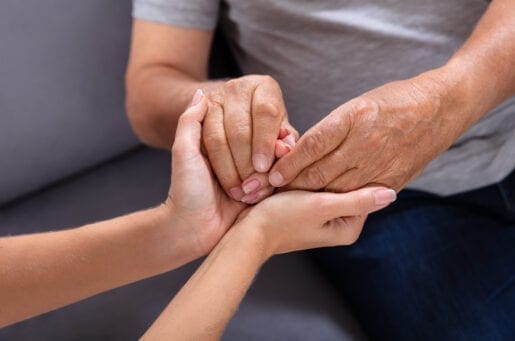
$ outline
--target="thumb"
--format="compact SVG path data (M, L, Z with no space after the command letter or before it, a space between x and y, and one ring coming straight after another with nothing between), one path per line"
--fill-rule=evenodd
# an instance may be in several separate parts
M341 217L347 217L352 216L365 215L381 209L387 206L391 203L396 200L396 192L391 189L383 187L369 187L346 193L319 193L315 194L318 198L314 202L323 218L327 221Z
M202 122L207 112L207 100L200 88L195 93L190 105L186 110L179 118L172 150L172 154L176 157L182 157L180 156L190 157L200 153Z

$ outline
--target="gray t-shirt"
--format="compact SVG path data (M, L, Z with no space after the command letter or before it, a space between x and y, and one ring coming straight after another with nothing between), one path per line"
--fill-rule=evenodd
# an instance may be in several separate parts
M339 105L360 94L390 81L412 77L424 71L443 65L464 42L487 7L489 1L475 0L318 0L227 0L223 2L216 0L134 0L133 16L137 18L178 26L212 30L216 24L219 14L243 73L269 74L279 82L283 90L291 122L302 133ZM408 187L446 195L474 189L499 181L511 172L515 166L515 96L487 115L468 131L447 151L434 160Z

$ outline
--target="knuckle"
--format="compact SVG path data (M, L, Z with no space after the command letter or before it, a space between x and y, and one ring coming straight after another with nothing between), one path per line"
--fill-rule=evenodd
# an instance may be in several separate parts
M372 194L368 192L364 192L357 196L355 203L355 208L356 212L364 212L369 208L370 204L370 199Z
M322 134L319 132L312 132L304 137L302 144L301 150L303 151L305 157L310 158L317 156L323 153L325 149L325 141Z
M372 126L379 119L380 111L379 103L372 99L365 97L358 97L352 101L351 109L348 115L348 118L353 125L357 123L361 126L366 126L364 127Z
M282 110L281 110L277 104L270 102L266 102L262 101L257 103L256 103L253 109L254 113L260 116L264 116L276 119L278 118L282 118L283 114Z
M216 90L211 91L207 94L209 110L217 109L221 109L223 107L224 97L223 91L220 89Z
M327 185L327 177L325 173L321 168L317 166L313 166L313 167L308 168L305 175L306 185L311 189L319 189Z
M251 140L251 132L245 127L241 126L237 126L227 130L228 138L239 143L242 143L249 144Z
M226 81L223 85L223 87L224 91L231 92L235 92L239 90L241 86L242 81L239 79L233 79Z
M225 143L225 139L223 135L222 135L217 132L209 131L211 132L205 131L204 133L203 140L205 145L208 150L218 149L218 145L219 146Z
M361 96L356 98L355 98L352 103L352 111L357 114L360 115L378 115L380 110L378 102L368 97Z
M261 75L259 77L261 81L261 82L266 83L273 84L277 84L276 80L271 76L269 75Z
M222 172L216 172L216 176L219 182L225 189L229 189L237 185L238 185L239 181L236 181L230 174Z

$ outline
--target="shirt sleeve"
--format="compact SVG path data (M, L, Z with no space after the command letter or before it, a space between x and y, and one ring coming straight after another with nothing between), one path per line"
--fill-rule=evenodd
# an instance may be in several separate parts
M133 18L141 19L175 26L212 30L216 26L218 15L220 0L133 0L133 5L132 14Z

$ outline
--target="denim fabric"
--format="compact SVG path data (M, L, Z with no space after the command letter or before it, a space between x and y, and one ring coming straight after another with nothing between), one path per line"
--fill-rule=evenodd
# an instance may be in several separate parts
M350 304L359 322L372 339L385 340L515 340L515 174L495 185L445 198L420 192L406 191L400 193L398 200L388 208L369 217L360 240L354 246L322 249L314 252L314 257Z

